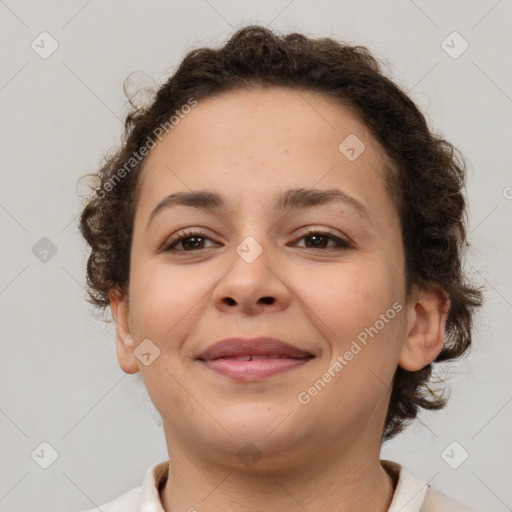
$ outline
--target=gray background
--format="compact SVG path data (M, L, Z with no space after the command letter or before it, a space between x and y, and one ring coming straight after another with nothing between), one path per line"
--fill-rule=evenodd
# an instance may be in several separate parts
M508 321L512 313L511 242L512 177L510 173L512 105L510 29L512 5L510 0L455 1L395 0L386 2L309 0L260 1L192 0L188 2L162 1L81 0L44 2L0 0L0 34L3 52L0 74L0 99L2 111L0 218L2 232L0 282L1 323L0 394L0 511L67 511L93 508L140 484L149 465L168 459L161 425L138 376L124 374L117 364L112 327L95 319L93 308L84 301L85 247L77 233L76 217L80 210L78 177L96 169L104 152L119 140L126 103L121 84L130 72L143 71L160 83L191 48L221 43L245 23L258 23L280 31L297 31L316 36L330 36L366 45L387 63L387 71L419 103L434 130L442 133L466 155L469 166L469 237L472 248L466 263L472 277L487 287L486 304L478 318L473 353L450 369L451 399L445 411L421 415L421 421L384 447L382 456L405 464L410 472L464 503L498 511L512 510L511 461L512 391L510 366L512 358ZM60 45L46 60L30 47L33 40L47 51L51 48L49 38L41 43L40 32L47 31ZM441 43L456 30L470 46L457 59L452 57L462 49L463 40L450 38L451 57ZM453 466L467 450L469 457L456 470L449 466L441 454L455 440L458 444L447 449ZM51 450L41 443L47 441L59 456L46 470L39 465L50 462ZM31 250L45 236L58 249L44 256L45 240Z

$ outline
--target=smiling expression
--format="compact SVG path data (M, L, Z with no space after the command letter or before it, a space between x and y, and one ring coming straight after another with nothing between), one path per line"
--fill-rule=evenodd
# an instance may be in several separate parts
M385 416L392 382L407 332L406 310L387 323L369 342L306 407L297 401L298 394L319 379L365 328L369 328L395 303L405 304L404 254L399 216L386 188L387 160L381 147L354 113L319 93L277 88L242 90L203 100L147 156L139 184L132 243L129 294L123 301L129 325L117 348L120 365L129 373L140 371L149 395L163 418L168 443L208 446L212 453L234 453L247 442L255 443L263 452L282 451L309 439L321 444L346 447L364 433L379 436ZM197 356L219 340L234 337L273 337L313 355L307 362L255 379L239 379L211 368ZM147 367L132 352L145 339L158 346L159 356ZM339 148L341 142L354 134L365 146L358 158L351 160Z

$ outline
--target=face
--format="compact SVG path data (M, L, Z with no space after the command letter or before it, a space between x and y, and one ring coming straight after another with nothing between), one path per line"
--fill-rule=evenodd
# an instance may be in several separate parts
M236 461L240 449L250 442L269 464L295 461L322 451L328 454L355 449L370 439L379 439L387 408L393 376L401 357L407 362L404 345L414 330L415 309L405 298L404 255L398 214L387 192L385 182L385 159L382 149L355 115L324 95L281 88L236 91L200 101L149 153L140 181L134 226L129 295L111 299L117 322L117 352L122 369L130 373L140 371L150 397L162 417L169 450L189 450L219 460ZM242 370L238 375L220 373L197 357L216 342L230 337L274 337L308 353L310 357L276 373L257 377ZM169 195L199 191L219 196L185 204L170 200ZM434 358L437 346L425 355Z

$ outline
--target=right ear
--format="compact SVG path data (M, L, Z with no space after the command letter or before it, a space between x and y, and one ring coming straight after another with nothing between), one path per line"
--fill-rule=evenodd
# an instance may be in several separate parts
M108 293L111 311L115 322L116 344L116 351L119 364L122 370L128 374L132 374L139 371L138 361L134 354L134 344L131 332L129 316L129 302L127 297L120 289L111 289Z

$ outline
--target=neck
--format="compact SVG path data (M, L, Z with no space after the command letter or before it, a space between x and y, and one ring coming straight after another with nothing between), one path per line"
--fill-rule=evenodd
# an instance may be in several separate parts
M375 512L387 512L393 496L395 485L394 478L380 465L378 449L369 454L368 449L355 449L344 451L342 455L335 449L309 457L307 464L298 464L285 470L273 468L254 470L236 467L205 459L204 454L199 459L181 451L178 446L173 446L169 463L169 476L160 496L165 512L189 511L214 512L229 512L243 510L249 512L276 510L284 512L302 510L317 512L328 510L347 512L355 510L371 510Z

